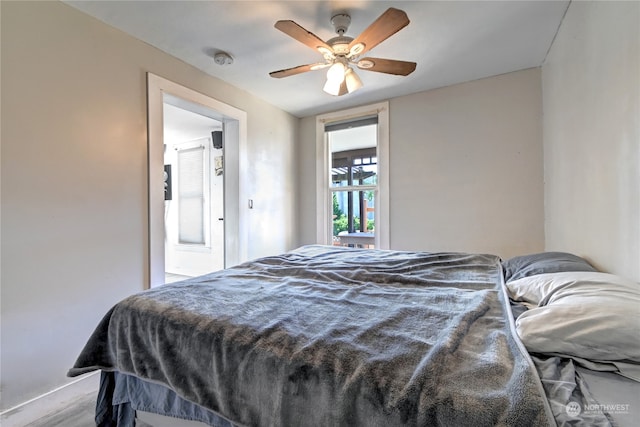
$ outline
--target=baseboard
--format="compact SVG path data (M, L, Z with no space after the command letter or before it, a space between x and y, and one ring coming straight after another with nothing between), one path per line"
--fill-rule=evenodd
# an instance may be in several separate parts
M99 370L82 376L71 382L39 396L8 409L0 413L0 425L3 427L20 427L25 426L39 419L62 409L88 394L97 392L99 385Z

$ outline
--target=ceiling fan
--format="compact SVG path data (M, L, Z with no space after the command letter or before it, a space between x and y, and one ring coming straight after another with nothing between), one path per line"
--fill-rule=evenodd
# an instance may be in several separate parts
M276 78L282 78L310 71L328 68L327 81L323 89L327 93L338 96L353 92L363 86L362 82L351 66L355 66L359 69L389 74L407 76L416 69L416 63L396 60L361 56L409 24L409 19L404 11L390 7L355 39L344 35L351 21L350 15L342 13L333 16L331 22L335 29L337 36L325 42L312 33L291 20L281 20L275 23L275 28L315 50L319 51L324 56L324 61L271 72L270 76Z

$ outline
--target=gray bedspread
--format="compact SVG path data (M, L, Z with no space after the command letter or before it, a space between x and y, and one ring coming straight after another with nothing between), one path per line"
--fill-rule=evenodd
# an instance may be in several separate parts
M122 372L170 387L185 399L210 409L239 424L250 426L438 426L551 425L555 424L535 369L513 330L498 258L491 255L406 252L308 246L282 255L262 258L222 271L142 292L120 302L104 317L68 374L73 376L97 369Z

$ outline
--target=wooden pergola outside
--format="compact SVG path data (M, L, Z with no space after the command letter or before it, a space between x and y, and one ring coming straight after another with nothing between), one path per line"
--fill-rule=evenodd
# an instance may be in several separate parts
M376 176L377 172L364 170L364 166L377 165L376 150L375 146L370 148L351 150L332 153L332 160L331 179L333 183L346 183L347 188L359 185L364 185L366 180ZM373 207L367 207L367 201L365 198L365 189L359 192L359 215L360 221L359 232L367 232L367 213L375 211ZM347 191L347 214L348 232L352 233L356 231L354 225L354 196L353 191Z

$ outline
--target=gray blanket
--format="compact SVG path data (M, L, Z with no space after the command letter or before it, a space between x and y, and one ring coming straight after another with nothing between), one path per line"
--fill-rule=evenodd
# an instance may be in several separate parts
M308 246L279 256L267 257L204 276L142 292L120 302L104 317L69 373L72 377L96 369L118 371L168 386L184 398L212 410L237 423L249 426L345 426L454 425L554 425L553 419L534 368L513 331L498 258L492 255L404 252Z

